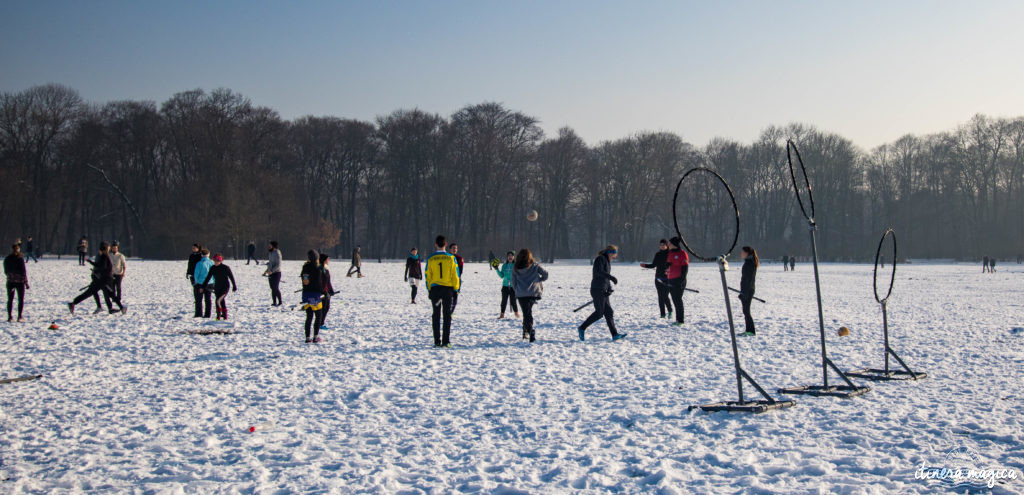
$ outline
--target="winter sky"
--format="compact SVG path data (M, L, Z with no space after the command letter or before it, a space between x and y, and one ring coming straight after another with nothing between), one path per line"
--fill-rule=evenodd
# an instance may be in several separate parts
M669 130L700 146L715 135L750 142L767 125L799 121L842 134L866 149L910 133L922 134L950 129L977 113L999 116L1024 116L1023 1L781 1L777 2L591 1L267 1L165 2L6 0L0 6L0 91L17 91L39 83L60 82L79 90L86 100L99 103L124 98L161 101L184 89L228 87L280 112L285 119L311 114L370 119L400 108L415 107L447 115L465 105L492 100L539 118L548 135L568 124L591 144L645 130Z

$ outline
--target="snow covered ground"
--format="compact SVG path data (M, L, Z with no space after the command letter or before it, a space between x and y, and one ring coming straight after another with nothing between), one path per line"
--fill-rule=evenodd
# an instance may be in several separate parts
M677 329L658 319L651 272L626 263L612 265L620 283L612 299L625 341L612 343L602 321L590 329L586 343L577 340L575 328L587 313L570 311L587 300L590 266L581 262L553 263L543 300L536 309L538 344L522 343L519 320L497 321L500 280L483 264L467 265L464 288L455 317L451 351L431 348L428 304L410 305L400 263L364 264L365 279L344 278L347 263L335 262L333 273L338 296L321 345L303 344L302 313L269 308L269 292L258 268L232 262L241 289L228 299L236 335L196 335L183 262L131 261L124 287L129 315L92 315L89 301L71 318L64 305L88 279L88 270L68 261L45 260L28 266L31 282L26 324L0 323L0 379L39 373L42 379L0 386L0 492L84 491L197 492L591 492L931 492L951 485L914 478L920 466L1012 468L1019 479L996 484L996 493L1024 493L1024 394L1021 389L1024 354L1024 323L1024 267L1001 263L998 274L986 275L975 264L901 264L889 310L894 347L911 366L930 375L924 381L876 383L867 395L851 399L799 397L794 408L757 415L687 411L687 405L735 399L736 390L718 269L708 263L691 267L689 285L702 293L686 295L687 325ZM743 365L766 389L821 383L812 266L802 262L792 274L775 264L763 264L758 277L758 337L740 340ZM824 264L821 270L830 355L844 369L881 366L881 313L872 296L870 265ZM284 293L289 304L297 302L299 262L285 262ZM849 337L836 337L839 325L853 330ZM738 261L729 282L738 288ZM55 318L60 330L46 329Z

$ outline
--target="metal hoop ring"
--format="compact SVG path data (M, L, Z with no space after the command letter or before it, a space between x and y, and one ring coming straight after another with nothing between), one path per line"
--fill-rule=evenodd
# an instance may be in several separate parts
M686 250L695 257L703 261L715 261L720 257L727 258L735 247L738 241L739 228L740 222L740 216L734 194L730 187L723 177L713 170L705 167L696 167L686 172L678 182L675 191L673 199L673 219L677 235L681 240ZM689 246L679 228L676 210L681 185L689 176L695 172L708 173L717 179L725 188L729 196L735 215L735 234L730 247L722 254L718 256L706 257L698 253Z

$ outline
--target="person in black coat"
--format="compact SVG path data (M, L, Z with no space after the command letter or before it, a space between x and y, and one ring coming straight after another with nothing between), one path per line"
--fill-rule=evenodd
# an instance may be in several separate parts
M593 300L594 311L578 328L578 335L581 341L585 340L585 331L592 324L604 317L607 323L613 340L624 338L627 334L617 332L614 320L614 312L610 304L610 296L613 292L612 283L617 284L617 278L610 274L610 262L617 257L618 249L616 245L609 245L599 253L593 264L590 292Z
M214 281L213 289L215 297L216 320L228 320L227 314L226 297L230 286L232 291L237 291L237 286L231 270L228 265L223 264L223 254L217 253L212 257L214 264L208 271L204 281L200 285L200 287L207 287L211 279ZM207 289L200 288L200 292Z
M755 250L749 246L743 246L741 249L741 255L744 260L740 285L739 299L741 300L745 323L745 331L741 336L752 336L756 334L753 320L750 311L751 302L755 293L755 286L756 272L759 265L759 258Z
M126 312L126 308L121 302L119 298L113 292L111 285L113 281L113 266L108 254L109 245L105 242L101 242L98 255L95 260L85 260L89 263L93 265L92 274L92 281L85 291L68 304L69 309L72 315L76 305L102 291L106 297L118 305L122 314ZM111 310L112 313L116 311Z
M13 303L13 299L16 295L18 299L18 322L22 322L25 290L29 288L29 284L27 276L26 262L21 253L19 244L13 244L11 253L4 259L4 272L6 277L8 322L13 321L12 315Z
M337 293L333 287L331 280L331 275L328 267L329 263L329 255L325 253L320 253L319 258L321 273L321 282L323 286L322 315L320 321L320 329L325 328L325 321L330 309L331 297Z
M657 293L659 309L661 318L671 317L672 311L672 303L669 297L670 291L666 271L668 267L667 257L669 246L667 239L661 239L659 242L659 251L655 254L651 263L647 264L641 264L641 268L651 269L655 269L655 285Z
M300 273L302 288L302 301L306 316L304 328L305 332L306 342L320 343L318 333L323 321L323 273L319 264L319 255L317 251L311 249L307 254L307 261L303 266Z
M255 261L257 266L259 265L259 262L255 255L256 251L256 245L254 241L250 241L250 242L247 246L247 256L246 265L249 265L250 261Z
M196 264L203 258L200 252L201 248L201 244L196 243L192 245L192 251L188 258L186 274L191 286L195 284L194 277Z

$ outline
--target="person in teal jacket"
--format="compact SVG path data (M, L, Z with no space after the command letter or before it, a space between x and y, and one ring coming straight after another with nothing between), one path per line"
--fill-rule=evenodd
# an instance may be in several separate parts
M213 261L209 259L210 253L208 249L204 248L200 250L201 258L196 264L193 276L193 282L195 305L195 310L194 317L210 318L211 314L211 296L215 278L211 278L208 285L203 284L207 277L209 270L213 265Z
M519 311L514 290L512 286L512 275L514 268L514 261L515 253L510 250L507 254L507 260L496 272L498 276L502 279L501 298L501 312L498 319L505 319L505 313L508 301L511 303L511 307L517 318L521 317Z

